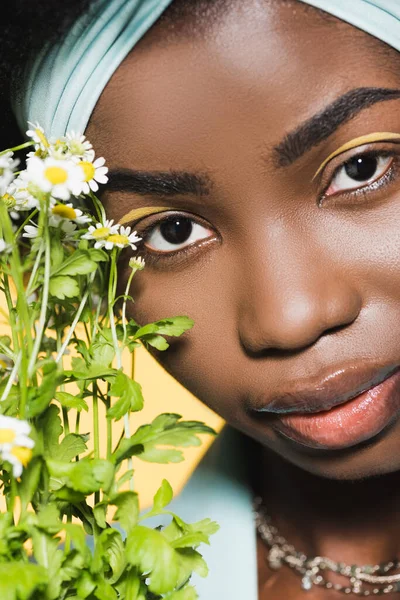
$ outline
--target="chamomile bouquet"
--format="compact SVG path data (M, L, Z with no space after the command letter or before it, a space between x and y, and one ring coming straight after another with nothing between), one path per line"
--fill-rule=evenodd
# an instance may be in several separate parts
M40 124L33 123L27 133L29 142L0 153L0 287L4 307L2 314L8 330L0 337L0 486L4 505L0 515L0 597L4 600L63 600L67 599L108 600L192 600L198 597L190 581L194 571L205 577L208 569L198 549L219 527L209 519L189 524L168 509L173 495L171 485L163 479L150 510L141 513L138 495L133 485L134 460L165 463L183 460L182 448L201 444L199 434L215 433L202 422L182 420L181 415L165 413L131 433L129 415L144 408L141 386L135 381L133 365L126 374L121 358L122 350L129 349L133 360L138 345L166 350L168 336L180 336L194 325L185 315L142 325L126 317L133 277L146 266L137 252L138 233L108 219L96 193L108 178L104 158L97 158L90 142L82 135L72 132L57 140L49 140ZM118 261L122 251L131 251L130 271L124 293L118 296ZM91 434L80 431L80 413L89 409L94 414ZM99 405L105 406L107 441L101 452ZM145 524L150 516L168 520L154 529ZM123 419L123 434L116 440L113 425ZM87 449L90 435L93 450ZM24 161L18 156L28 150Z

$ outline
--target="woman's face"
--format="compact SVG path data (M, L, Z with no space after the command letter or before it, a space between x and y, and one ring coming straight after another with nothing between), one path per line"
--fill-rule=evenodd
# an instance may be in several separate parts
M355 142L355 147L336 155L314 176L325 159L346 143L377 132L400 133L400 62L396 52L347 24L332 21L298 3L238 3L207 34L163 42L163 33L156 26L119 68L105 90L91 118L87 135L115 173L104 196L108 217L118 220L139 207L165 207L163 211L143 218L133 226L143 238L139 253L146 259L146 269L135 276L130 313L140 324L176 315L190 315L196 325L181 338L173 341L168 352L153 351L158 361L194 394L237 428L304 469L332 478L360 477L400 469L400 386L398 374L391 375L400 365L400 142L386 135Z

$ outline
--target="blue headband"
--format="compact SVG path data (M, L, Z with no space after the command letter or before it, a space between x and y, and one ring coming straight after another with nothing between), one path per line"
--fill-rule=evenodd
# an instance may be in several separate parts
M55 44L50 48L45 48L29 67L26 76L18 84L14 99L14 109L21 128L25 132L27 121L39 121L49 136L60 136L72 130L80 133L84 131L97 101L110 78L127 55L173 0L96 0L89 11L81 17L60 44ZM400 51L400 0L300 0L332 14L380 39Z

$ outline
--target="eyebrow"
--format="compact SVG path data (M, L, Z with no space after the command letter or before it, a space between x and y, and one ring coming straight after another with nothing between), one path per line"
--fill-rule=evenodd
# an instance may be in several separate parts
M149 195L163 197L170 197L178 195L189 195L203 196L209 194L212 186L211 181L207 175L199 173L193 173L182 171L168 171L164 172L140 171L128 169L114 169L109 172L109 181L106 188L110 191L128 192L144 196Z
M306 121L294 130L286 135L282 142L273 149L276 165L281 168L292 164L310 150L332 135L339 127L352 119L363 110L377 103L400 98L400 90L385 88L356 88L339 97L324 109Z

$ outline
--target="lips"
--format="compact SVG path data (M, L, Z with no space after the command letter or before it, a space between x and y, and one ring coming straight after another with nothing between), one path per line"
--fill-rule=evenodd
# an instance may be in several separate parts
M258 412L267 412L280 414L297 413L314 413L328 410L349 400L372 388L382 382L399 369L400 365L381 366L359 365L354 365L346 369L339 369L319 380L297 389L293 388L286 392L281 393L270 398L262 397L254 409Z
M378 366L360 364L347 369L340 369L321 379L312 386L289 390L273 397L262 396L251 412L262 414L277 433L310 448L341 449L351 447L374 437L395 420L400 412L400 365Z

